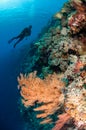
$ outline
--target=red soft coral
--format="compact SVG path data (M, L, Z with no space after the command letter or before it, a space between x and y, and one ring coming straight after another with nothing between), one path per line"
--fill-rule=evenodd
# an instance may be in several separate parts
M66 113L59 115L59 120L57 121L55 127L51 130L61 130L61 128L65 125L63 124L67 123L67 121L71 119L70 115L69 115Z
M72 33L75 34L80 32L80 30L84 29L82 28L86 29L86 2L85 4L81 1L77 2L76 0L72 0L73 7L77 10L76 11L74 14L69 17L68 25L69 25Z

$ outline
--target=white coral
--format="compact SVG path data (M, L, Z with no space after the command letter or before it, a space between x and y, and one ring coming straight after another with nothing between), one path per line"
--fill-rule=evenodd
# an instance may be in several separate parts
M77 126L80 127L80 125L84 125L86 122L86 90L83 86L83 85L85 82L86 81L82 79L84 78L79 77L75 79L68 87L67 94L66 92L66 97L67 97L65 101L65 110L69 115L70 113L71 117L73 117L77 123Z

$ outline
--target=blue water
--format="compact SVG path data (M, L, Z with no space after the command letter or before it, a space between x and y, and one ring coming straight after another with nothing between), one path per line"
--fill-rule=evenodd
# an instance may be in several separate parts
M18 109L18 105L17 102L19 97L19 93L17 89L17 75L19 75L19 70L18 68L20 63L22 59L22 57L20 58L21 51L23 47L27 44L29 44L34 40L36 39L37 35L41 32L42 28L46 25L51 18L53 14L60 10L64 2L68 1L66 0L0 0L0 130L25 130L23 120ZM12 37L18 35L24 27L28 26L30 23L32 26L32 33L30 37L26 40L25 38L14 50L13 46L14 42L10 45L8 44L8 40ZM32 130L32 128L29 129Z

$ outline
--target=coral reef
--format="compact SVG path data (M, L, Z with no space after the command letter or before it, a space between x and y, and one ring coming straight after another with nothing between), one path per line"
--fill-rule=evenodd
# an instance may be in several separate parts
M33 46L27 54L27 55L23 64L28 66L23 67L23 70L25 74L20 74L20 77L18 77L18 81L19 85L18 87L21 96L19 101L21 106L20 109L26 121L30 120L34 127L34 130L52 130L86 130L86 0L68 0L70 1L66 2L60 12L57 12L52 18L52 19L45 28L39 36L35 43L34 42ZM33 48L35 51L35 53L33 53ZM31 56L29 60L29 55L33 56L32 57ZM30 61L32 61L31 65Z

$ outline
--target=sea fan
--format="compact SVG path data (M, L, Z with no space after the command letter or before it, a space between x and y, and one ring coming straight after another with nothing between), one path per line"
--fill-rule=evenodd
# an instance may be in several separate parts
M54 114L61 106L64 102L64 95L62 91L63 87L64 89L64 85L63 83L58 77L55 73L51 75L48 75L45 79L41 79L37 77L36 76L36 72L34 72L28 75L28 76L20 74L20 78L18 77L19 86L17 87L20 89L20 93L22 98L21 100L23 105L27 108L30 106L34 106L36 101L39 104L43 103L41 104L43 105L36 107L38 108L34 108L34 111L41 111L41 114L37 114L37 118L47 118L42 122L40 123L47 123L51 121L48 117L50 115Z

